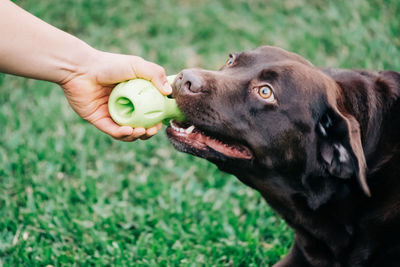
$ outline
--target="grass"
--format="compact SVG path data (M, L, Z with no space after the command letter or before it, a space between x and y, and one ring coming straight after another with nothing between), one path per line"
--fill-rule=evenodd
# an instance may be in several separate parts
M125 143L113 140L79 118L69 107L60 89L49 83L0 74L0 266L270 266L288 252L292 239L292 232L271 210L258 193L244 186L233 177L219 171L211 163L174 151L163 132L148 141ZM160 0L87 0L42 1L22 0L16 3L48 22L76 35L99 49L139 55L164 66L169 75L187 67L219 68L229 52L251 49L264 44L276 45L298 53L320 66L400 70L400 4L398 0L311 1L301 0L238 0L234 1Z

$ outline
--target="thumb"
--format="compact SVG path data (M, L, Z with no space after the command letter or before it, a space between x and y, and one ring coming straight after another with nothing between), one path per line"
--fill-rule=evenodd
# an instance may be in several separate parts
M165 73L164 74L162 77L158 76L153 77L151 80L151 81L155 86L155 87L159 89L162 94L167 95L171 94L172 92L172 88L167 79Z
M168 95L172 93L172 89L169 83L168 82L166 74L164 68L154 63L145 60L141 58L139 59L142 59L135 63L133 63L136 77L141 78L143 78L152 82L157 89L164 95Z

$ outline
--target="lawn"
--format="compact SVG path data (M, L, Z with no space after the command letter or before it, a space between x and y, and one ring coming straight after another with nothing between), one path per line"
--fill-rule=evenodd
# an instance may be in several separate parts
M103 134L77 116L68 105L60 88L50 83L0 74L0 266L266 266L270 266L286 254L292 241L292 232L256 192L243 185L232 176L221 172L212 164L174 150L163 132L147 141L128 143L116 141ZM400 70L400 0L309 1L305 0L224 0L220 1L210 0L62 0L22 0L15 2L32 13L52 24L79 37L98 49L138 55L164 66L168 74L174 74L187 67L199 67L215 69L222 65L230 52L251 49L264 44L275 45L299 53L319 66Z

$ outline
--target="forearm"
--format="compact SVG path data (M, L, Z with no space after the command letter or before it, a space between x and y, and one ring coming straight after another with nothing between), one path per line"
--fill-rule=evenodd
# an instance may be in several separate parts
M86 63L94 59L95 50L85 43L77 38L46 23L15 5L11 1L5 0L0 0L0 72L1 72L59 83L59 84L71 78L71 75L86 70L79 70L79 68L84 68Z

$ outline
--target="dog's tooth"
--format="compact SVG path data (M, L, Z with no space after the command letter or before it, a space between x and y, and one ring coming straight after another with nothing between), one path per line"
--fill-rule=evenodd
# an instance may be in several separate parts
M192 124L190 127L186 129L186 133L188 134L192 133L192 132L195 128L194 124L193 126Z
M177 129L178 127L175 122L174 120L170 120L170 124L173 128Z

